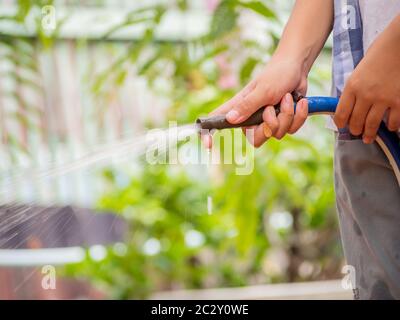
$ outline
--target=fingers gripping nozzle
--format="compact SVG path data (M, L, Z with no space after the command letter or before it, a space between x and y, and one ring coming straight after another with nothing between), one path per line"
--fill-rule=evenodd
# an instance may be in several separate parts
M242 123L234 124L228 122L225 115L220 115L205 117L201 117L196 120L196 123L199 129L211 130L216 129L218 130L230 128L246 127L261 124L263 121L263 113L266 107L264 106L259 109L254 113L246 120ZM294 102L296 103L305 97L294 91L292 94ZM275 110L277 115L280 113L280 104L275 106Z

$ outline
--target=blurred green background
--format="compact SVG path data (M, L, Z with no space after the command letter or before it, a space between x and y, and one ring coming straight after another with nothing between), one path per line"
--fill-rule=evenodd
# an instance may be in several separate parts
M112 298L144 298L157 291L187 288L231 287L270 283L333 279L339 277L342 258L334 202L332 163L333 134L326 129L324 118L309 119L307 125L297 134L278 141L273 140L255 151L255 168L251 175L238 176L235 165L149 165L141 155L135 162L135 170L126 170L126 166L104 167L98 175L105 187L95 197L94 208L116 212L128 222L129 230L125 242L110 245L100 262L89 253L81 263L67 266L61 270L66 277L85 278ZM143 126L147 129L167 126L169 120L175 120L180 124L192 123L199 115L207 113L234 95L268 60L276 46L293 1L257 1L239 0L203 1L200 9L196 8L198 1L172 0L155 2L139 1L139 8L127 9L121 4L120 10L126 11L125 19L102 34L99 40L110 56L102 70L83 74L81 88L86 88L99 113L103 113L133 74L145 83L146 88L166 106L164 116L157 121L145 118ZM20 88L9 94L26 110L15 115L17 123L28 132L42 129L31 120L42 113L21 94L22 88L36 87L38 54L49 52L62 41L59 34L66 16L51 33L44 32L40 26L41 13L38 9L47 4L58 5L49 1L20 1L17 14L0 18L21 26L28 24L28 17L37 14L37 37L27 37L1 32L2 58L29 72L29 77L8 73L1 74L2 79L11 76ZM195 10L203 10L209 18L205 33L174 39L160 39L157 31L170 11L185 15ZM329 95L330 73L330 48L328 44L309 76L309 95ZM9 156L20 159L20 154L29 159L34 152L10 130L5 137ZM62 4L73 9L118 7L117 1L112 5L105 1L69 1ZM112 38L132 26L138 27L138 36L131 40ZM82 37L73 41L81 48L90 47L91 41ZM254 20L261 26L249 31L248 23ZM212 215L207 211L208 198L212 199ZM196 20L187 19L188 29ZM55 145L63 142L50 140ZM226 147L223 143L215 149Z

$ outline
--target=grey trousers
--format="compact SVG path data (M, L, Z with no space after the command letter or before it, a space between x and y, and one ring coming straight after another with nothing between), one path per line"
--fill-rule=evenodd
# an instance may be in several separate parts
M400 189L393 171L384 153L377 144L365 145L360 139L352 139L345 134L336 134L335 149L335 185L337 208L344 252L347 263L355 270L355 287L353 291L355 299L400 299Z

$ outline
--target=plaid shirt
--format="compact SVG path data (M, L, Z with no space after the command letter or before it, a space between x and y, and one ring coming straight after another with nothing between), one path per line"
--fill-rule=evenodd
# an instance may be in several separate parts
M363 31L360 6L358 0L334 0L334 14L333 41L333 66L332 95L340 97L343 91L345 83L347 79L364 56L363 39ZM334 123L332 117L328 120L327 127L339 132L340 139L357 139L357 137L352 136L347 128L338 129Z
M335 15L334 19L333 36L333 83L332 94L335 96L340 96L344 88L344 85L348 77L352 72L364 56L363 39L363 31L360 7L358 0L334 0Z

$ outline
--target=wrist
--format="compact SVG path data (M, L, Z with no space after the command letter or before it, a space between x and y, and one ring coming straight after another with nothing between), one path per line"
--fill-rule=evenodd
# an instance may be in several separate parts
M301 52L287 48L278 47L278 48L273 55L270 61L281 62L285 62L290 64L294 66L294 68L299 68L300 73L304 76L307 77L311 67L312 61L310 64L310 56L307 51Z

